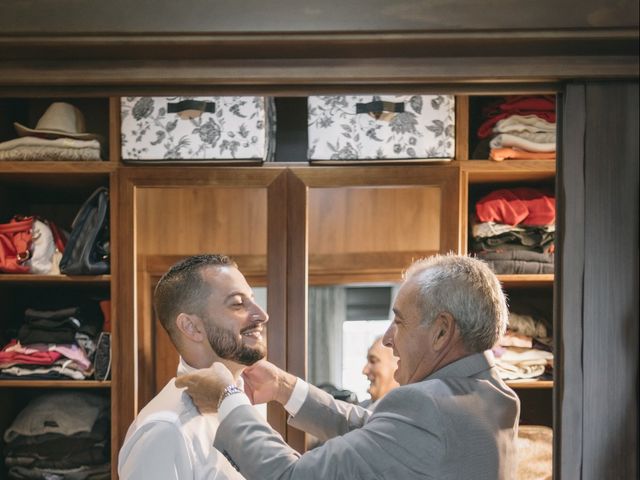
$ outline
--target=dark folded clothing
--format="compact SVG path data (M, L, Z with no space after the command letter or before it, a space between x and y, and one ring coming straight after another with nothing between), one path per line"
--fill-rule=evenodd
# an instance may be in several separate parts
M30 468L15 466L10 468L8 474L8 478L19 480L28 479L39 480L48 479L71 480L108 480L111 478L110 463L98 466L89 466L73 469L50 469Z
M474 252L497 252L509 250L529 250L542 253L548 253L553 246L555 236L554 232L549 232L542 229L532 228L528 228L523 232L517 232L513 231L489 237L473 237L472 248Z
M51 372L44 374L15 375L4 371L0 371L0 379L5 380L23 380L27 381L40 380L71 380L70 376L63 374L55 372Z
M38 310L30 308L25 311L23 324L18 333L18 338L23 345L38 343L75 343L75 333L84 333L94 339L101 332L104 321L102 310L97 302L84 302L80 305L54 310Z
M47 433L36 435L15 435L11 441L6 444L5 449L5 455L19 456L24 455L28 452L36 452L40 453L47 452L51 455L57 455L66 453L68 451L80 450L89 445L101 442L109 438L109 411L104 411L97 418L89 432L80 432L70 435L64 435L57 433Z
M481 252L477 253L477 258L483 260L493 269L496 274L550 274L554 273L554 257L553 253L541 253L525 250L510 250L503 252Z
M53 469L72 469L84 466L97 465L101 465L109 461L109 455L106 442L92 444L86 444L80 449L66 452L59 455L43 455L33 452L27 452L23 455L11 455L5 457L5 464L10 467L13 466L21 466L30 468Z

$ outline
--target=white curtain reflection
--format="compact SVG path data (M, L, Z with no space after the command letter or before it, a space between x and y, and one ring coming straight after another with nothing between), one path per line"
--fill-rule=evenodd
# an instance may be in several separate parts
M309 313L308 338L308 381L315 385L329 383L340 388L342 381L342 334L346 311L346 291L344 286L328 286L324 287L309 287L308 307Z

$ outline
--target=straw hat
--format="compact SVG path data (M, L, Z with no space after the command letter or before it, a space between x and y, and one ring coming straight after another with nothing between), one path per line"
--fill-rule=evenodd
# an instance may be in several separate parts
M101 136L97 134L86 133L85 122L82 112L77 108L70 104L62 102L54 102L48 108L38 121L34 129L29 128L17 122L13 122L19 137L32 136L51 139L65 137L81 140L102 140Z

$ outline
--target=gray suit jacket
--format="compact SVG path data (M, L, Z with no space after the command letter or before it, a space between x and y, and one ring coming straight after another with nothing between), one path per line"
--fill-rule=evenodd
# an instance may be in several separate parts
M303 480L326 479L380 479L403 480L418 478L491 480L515 478L516 459L515 444L520 407L516 394L502 382L493 368L493 354L488 351L469 356L448 365L420 382L396 388L387 394L377 405L373 413L354 405L334 400L330 395L311 386L309 394L300 411L289 423L328 442L300 457L250 406L236 407L220 424L214 443L215 447L233 460L247 479L299 479Z

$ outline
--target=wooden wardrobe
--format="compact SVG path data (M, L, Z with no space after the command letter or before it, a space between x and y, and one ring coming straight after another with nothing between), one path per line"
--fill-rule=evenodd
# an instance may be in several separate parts
M555 276L503 278L507 290L533 292L545 300L554 318L555 374L553 385L524 391L533 416L554 426L554 477L565 479L637 478L638 320L638 2L551 2L486 4L467 0L384 2L380 0L314 3L297 1L224 3L193 0L178 2L59 2L37 4L12 0L0 4L0 133L5 141L16 113L33 124L49 102L61 98L80 103L91 128L108 137L108 158L94 165L71 162L0 162L0 214L40 207L66 220L97 185L111 188L112 274L84 279L0 277L0 298L7 306L34 292L107 292L111 297L113 332L113 374L110 383L68 384L0 382L0 425L4 430L25 399L43 390L85 388L99 391L111 400L112 477L116 478L117 453L130 421L175 367L166 338L155 327L150 307L150 289L170 264L181 256L217 247L234 256L252 285L267 286L270 320L268 334L270 360L299 375L305 376L307 292L308 285L397 279L401 270L415 256L448 251L467 252L467 217L470 199L494 185L547 185L555 189L558 207ZM119 98L125 95L273 95L279 104L277 161L260 166L136 166L123 163L120 154ZM456 95L456 155L452 162L405 165L317 166L306 164L304 99L310 94L413 93ZM524 161L498 163L471 158L469 141L474 102L484 97L524 93L556 94L558 99L560 140L556 162ZM366 232L375 216L361 206L393 204L408 216L386 214L385 227L400 232L415 224L420 235L373 238ZM305 445L300 433L287 428L283 410L269 406L269 421L298 449ZM364 212L361 224L350 225L354 212ZM322 217L326 204L341 215Z

